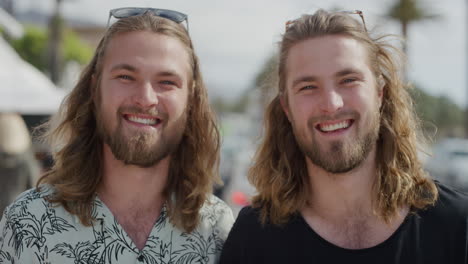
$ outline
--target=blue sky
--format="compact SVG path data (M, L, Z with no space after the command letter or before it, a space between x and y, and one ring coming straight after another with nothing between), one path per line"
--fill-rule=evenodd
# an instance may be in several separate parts
M143 0L63 0L63 12L65 16L82 18L98 23L106 24L109 9L125 6L147 6L179 10L189 15L190 31L197 52L201 61L203 74L209 89L210 96L222 96L229 99L235 98L251 86L254 78L269 55L273 53L284 29L284 22L301 14L313 12L319 8L330 8L335 7L345 10L359 9L363 11L369 28L375 28L377 32L399 34L399 25L383 16L393 0L374 1L370 0L339 1L321 0L294 0L290 1L270 0L206 0L186 1L178 0L155 1ZM467 82L464 77L468 75L466 64L466 28L467 22L465 15L467 1L463 0L438 1L432 0L420 0L427 7L431 7L430 11L440 15L439 19L412 25L409 30L409 77L413 82L433 95L447 95L460 105L464 105L467 97ZM23 10L32 8L52 12L54 0L14 0L17 8Z

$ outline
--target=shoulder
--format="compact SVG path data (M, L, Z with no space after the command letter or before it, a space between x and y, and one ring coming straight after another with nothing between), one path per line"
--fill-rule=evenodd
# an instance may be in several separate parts
M434 248L435 243L437 243L437 254L447 254L449 251L452 259L455 255L462 254L462 258L466 260L466 250L468 227L468 196L464 193L435 181L438 191L438 198L434 205L422 210L416 211L414 215L409 218L407 229L407 234L413 237L414 241L420 241L421 250L431 252Z
M260 208L255 208L251 206L247 206L243 208L242 208L236 220L236 225L245 226L245 227L250 226L254 226L259 227L263 224L261 224L260 215Z
M220 263L262 263L266 261L253 260L254 256L268 256L275 253L275 251L271 251L270 243L278 243L282 241L275 231L275 227L267 223L263 225L260 220L260 209L247 206L240 211L238 216L224 245Z
M233 216L232 211L228 205L223 201L217 197L213 195L210 195L203 205L200 211L200 215L202 219L207 218L221 219L222 218L232 218L232 222L233 220Z
M242 218L253 219L258 219L260 218L260 214L261 208L255 208L251 206L247 206L243 208L242 208L240 212L239 211L239 216L242 216Z
M234 224L232 228L230 236L233 238L241 239L247 236L250 236L255 233L255 237L259 238L265 229L269 229L270 225L267 223L262 225L260 218L260 208L254 208L250 206L246 206L240 211Z
M439 196L436 205L447 213L451 213L453 216L457 215L464 216L468 216L468 194L451 187L450 187L438 182L436 182L437 187L439 192Z
M253 240L258 239L259 243L267 242L276 237L282 237L289 236L290 232L302 231L303 226L300 214L296 213L291 215L283 224L273 224L267 219L263 223L261 213L262 207L258 207L246 206L240 211L231 231L232 235L240 238L242 237L249 240Z
M4 214L11 213L20 212L30 212L36 210L41 210L41 208L49 207L51 205L47 201L47 197L54 193L54 188L49 185L42 185L38 188L33 188L26 191L22 193L17 197L13 203L6 208Z
M232 212L229 206L223 201L217 197L211 194L210 194L203 205L200 212L202 214L207 214L205 215L214 214L232 214Z
M44 215L48 215L53 211L55 213L59 209L49 202L47 198L54 193L54 189L49 185L42 185L38 188L32 188L20 194L12 204L11 204L4 210L2 218L2 228L8 227L12 229L26 226L16 224L26 221L42 221Z
M47 197L54 192L50 186L44 185L38 189L34 188L26 191L19 195L15 201L5 209L0 224L0 262L2 262L2 257L9 260L18 260L18 263L31 263L30 259L32 259L37 252L41 251L48 242L47 237L55 232L62 232L73 226L62 220L63 219L56 215L56 211L51 204L47 201Z
M200 210L200 228L204 228L213 229L225 238L230 230L233 224L234 220L232 211L228 205L220 199L213 195L210 195Z
M435 204L431 207L426 210L428 214L432 215L435 219L441 220L445 219L447 221L456 221L460 220L465 221L468 219L468 194L460 191L452 187L446 185L436 181L436 185L438 190L438 198Z
M27 228L33 224L39 224L39 226L45 224L48 220L60 221L64 225L72 227L68 222L73 223L77 223L77 218L76 218L65 210L65 208L59 205L51 203L48 198L55 194L55 189L49 185L42 185L37 188L33 188L26 191L19 195L15 201L5 209L3 213L1 227L4 232L10 231L15 232L19 229ZM52 224L56 224L59 222L55 222Z

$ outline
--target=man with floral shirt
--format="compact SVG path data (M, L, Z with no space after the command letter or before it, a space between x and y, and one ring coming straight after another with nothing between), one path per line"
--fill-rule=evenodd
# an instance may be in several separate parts
M53 169L42 177L37 188L26 192L7 208L0 223L0 263L215 263L233 221L232 213L224 203L210 194L215 177L219 151L219 137L200 72L199 64L186 28L181 23L187 20L187 15L175 11L149 8L121 8L112 10L110 15L118 19L105 33L90 64L85 68L78 83L62 105L56 120L49 122L44 138L53 146L55 162Z

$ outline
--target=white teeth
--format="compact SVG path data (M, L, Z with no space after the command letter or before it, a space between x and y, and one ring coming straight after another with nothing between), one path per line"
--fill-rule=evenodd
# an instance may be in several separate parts
M147 118L142 118L134 116L128 116L128 120L130 120L130 121L146 125L155 125L157 123L157 119Z
M320 125L319 127L321 131L327 132L334 131L340 129L346 128L350 126L350 122L348 121L344 121L339 123L328 125Z

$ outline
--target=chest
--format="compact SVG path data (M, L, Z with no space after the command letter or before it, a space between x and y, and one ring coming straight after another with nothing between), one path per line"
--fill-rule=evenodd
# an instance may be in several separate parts
M339 219L335 221L331 221L312 216L303 217L308 226L314 230L316 234L325 240L336 246L347 249L360 249L373 247L387 240L398 228L401 222L387 224L387 223L371 217L352 217Z
M264 229L258 227L258 231L250 230L251 241L245 242L247 250L253 250L244 254L247 258L243 259L238 263L358 263L362 264L369 263L395 264L402 263L426 264L433 263L466 263L467 249L462 245L466 245L466 239L461 235L456 238L441 232L437 235L433 232L435 228L409 222L391 238L376 246L358 250L349 250L332 243L313 230L301 219L280 227L271 227Z
M140 212L134 212L136 213L125 214L120 216L118 215L114 216L120 225L135 244L140 251L145 245L152 231L156 221L159 216L159 212L150 212L146 213Z

